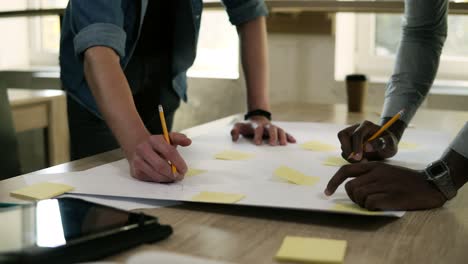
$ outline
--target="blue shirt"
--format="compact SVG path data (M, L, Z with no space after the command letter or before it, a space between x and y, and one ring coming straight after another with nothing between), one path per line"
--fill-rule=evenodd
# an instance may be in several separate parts
M60 45L60 52L61 80L69 96L99 117L101 117L94 98L84 77L83 54L88 48L95 46L105 46L113 49L119 56L122 69L126 67L135 49L143 23L147 6L149 0L70 0L64 15ZM197 43L203 4L201 0L181 0L174 26L174 33L172 63L172 87L182 100L187 100L187 91L186 72L195 60ZM231 21L232 25L239 25L261 16L266 16L268 12L263 0L222 0Z

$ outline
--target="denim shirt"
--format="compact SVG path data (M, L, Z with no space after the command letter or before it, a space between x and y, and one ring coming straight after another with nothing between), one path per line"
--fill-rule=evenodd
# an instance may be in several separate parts
M95 46L104 46L112 48L119 56L122 69L126 67L135 49L143 23L146 10L149 0L140 0L140 3L135 0L70 0L65 12L62 25L62 31L60 43L60 60L62 84L70 97L101 118L97 105L84 76L83 53L89 48ZM198 36L203 5L202 0L179 0L180 5L177 11L177 15L174 26L174 42L172 60L172 83L175 91L182 100L187 101L187 81L186 72L195 60ZM263 0L222 0L232 25L239 25L261 16L266 16L268 12Z
M402 109L405 109L405 113L401 120L408 124L426 97L434 81L438 68L443 46L447 36L448 0L405 0L405 11L403 25L403 33L399 48L393 73L387 87L382 115L382 119L393 116ZM451 144L450 148L468 159L468 121Z

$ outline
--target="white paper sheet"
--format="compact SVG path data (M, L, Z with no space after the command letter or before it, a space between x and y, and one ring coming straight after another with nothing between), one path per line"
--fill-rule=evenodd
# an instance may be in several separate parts
M337 132L346 127L333 124L313 123L300 123L278 122L278 124L296 137L298 144L290 144L286 147L256 146L246 139L241 138L238 143L233 143L230 138L230 126L195 137L190 147L178 149L191 168L207 170L207 172L196 176L188 177L181 182L170 184L163 184L143 182L132 178L129 174L128 163L124 160L111 163L82 172L79 177L65 177L53 180L65 183L75 187L74 193L152 199L183 201L190 201L192 197L202 191L224 192L228 193L245 194L245 198L235 204L244 205L331 212L336 203L350 203L342 185L332 197L328 198L322 194L328 181L339 168L321 165L329 156L340 156L340 145L336 136ZM397 156L392 159L390 163L401 165L416 169L422 169L430 162L438 158L450 141L450 137L444 134L412 129L408 129L403 140L419 145L416 149L401 150ZM277 167L285 165L300 171L307 175L319 177L320 181L315 186L300 186L287 183L273 176L273 172ZM252 159L237 161L214 160L214 154L225 150L233 150L247 152L254 154ZM315 152L302 149L300 143L315 140L336 146L338 150L330 152ZM402 216L405 212L383 212L389 216Z

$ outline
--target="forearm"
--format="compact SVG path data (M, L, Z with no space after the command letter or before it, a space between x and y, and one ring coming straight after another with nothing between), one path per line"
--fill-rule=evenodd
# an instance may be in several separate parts
M438 69L440 56L447 32L447 12L448 0L405 0L405 23L403 27L403 36L397 54L394 72L388 85L385 97L384 109L382 113L382 118L394 116L400 109L405 109L405 114L402 119L407 125L425 98L432 84Z
M127 156L134 151L135 146L150 135L143 123L136 109L128 83L119 63L119 57L112 49L105 47L95 47L87 49L84 55L84 69L85 77L92 92L99 108L107 124L112 131L117 140Z
M246 81L247 91L247 98L248 110L262 109L269 111L270 109L268 90L268 70L268 57L267 38L265 18L263 17L258 17L258 18L242 24L238 26L238 30L240 39L242 64Z

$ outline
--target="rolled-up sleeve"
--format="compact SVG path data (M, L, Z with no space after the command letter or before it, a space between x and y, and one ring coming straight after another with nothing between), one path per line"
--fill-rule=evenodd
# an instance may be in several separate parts
M72 28L76 35L73 40L75 55L80 57L84 51L93 46L105 46L113 49L121 58L125 56L126 33L123 28L124 16L121 6L121 1L113 0L72 0L70 3L71 7L70 11Z
M468 122L466 122L464 126L450 145L450 149L454 150L454 151L468 159Z
M263 0L223 0L223 3L226 8L229 18L230 22L234 25L239 25L252 20L258 17L264 16L268 16L268 11L266 6Z

